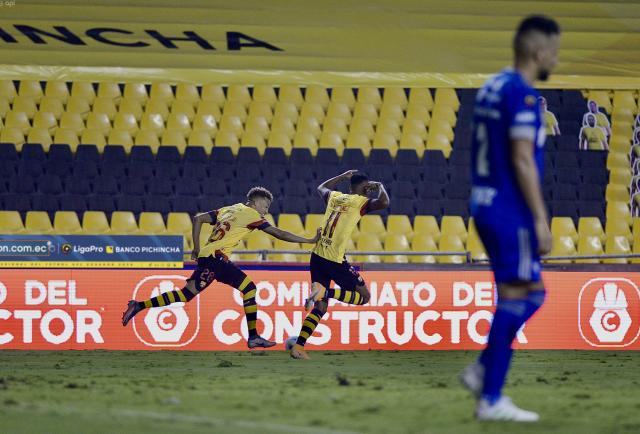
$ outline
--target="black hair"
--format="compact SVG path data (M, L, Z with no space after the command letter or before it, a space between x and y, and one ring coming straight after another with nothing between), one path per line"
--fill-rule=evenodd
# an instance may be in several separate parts
M532 15L523 19L518 26L513 42L513 47L517 58L518 57L525 57L530 53L527 53L528 48L525 42L526 37L533 32L538 32L548 36L560 34L560 27L554 19L543 15Z
M259 186L258 186L251 188L247 194L247 198L248 200L252 200L255 198L265 198L269 200L269 201L273 201L273 196L271 192L267 189L263 187Z
M352 188L356 187L363 182L368 182L369 178L367 174L363 172L358 171L351 176L350 183Z

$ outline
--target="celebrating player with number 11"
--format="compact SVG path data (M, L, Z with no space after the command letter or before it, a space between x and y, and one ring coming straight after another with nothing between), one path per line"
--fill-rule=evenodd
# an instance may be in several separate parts
M274 198L266 188L254 187L248 192L246 204L239 203L212 211L199 214L194 217L193 232L194 247L192 257L197 260L197 266L183 289L164 293L145 301L130 300L122 318L123 327L139 312L146 308L159 307L178 302L188 302L216 280L239 290L243 296L243 303L248 329L248 348L270 347L276 344L259 336L256 327L257 316L256 286L248 276L227 258L234 248L255 229L259 229L281 240L299 243L314 243L320 238L320 228L314 238L304 238L272 226L264 219ZM199 240L201 227L204 222L213 225L213 229L205 245L201 249Z

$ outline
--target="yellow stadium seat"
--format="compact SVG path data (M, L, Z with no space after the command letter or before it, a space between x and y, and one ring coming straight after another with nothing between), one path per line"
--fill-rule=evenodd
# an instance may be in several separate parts
M229 117L235 118L239 118L243 122L245 121L248 115L247 114L246 107L241 102L237 101L227 101L224 106L222 119Z
M612 108L611 100L609 95L609 91L603 90L590 90L588 93L588 99L597 102L598 106L604 109L608 113L610 113Z
M402 110L406 109L408 102L407 96L404 88L400 87L386 87L384 90L383 103L390 103L399 106Z
M575 241L571 236L559 235L554 235L552 242L552 248L548 256L574 256L577 254ZM568 259L564 260L550 260L547 262L554 263L571 263L572 261Z
M291 140L287 134L279 132L272 132L268 135L267 142L267 147L272 148L282 148L287 156L291 154L291 150L293 146Z
M430 90L426 88L411 88L409 96L409 105L415 105L424 106L428 110L432 110L434 105L434 101Z
M140 102L144 105L149 97L145 85L141 83L126 83L124 87L124 92L123 97L136 100Z
M142 115L140 123L140 131L152 131L157 137L164 131L165 127L164 121L163 117L159 114L150 113L146 113Z
M191 123L194 119L196 113L191 101L177 100L172 103L171 109L171 114L178 114L185 115Z
M602 242L605 242L606 236L600 220L599 218L595 217L580 217L578 224L578 232L579 236L595 236L599 237Z
M388 233L384 239L384 247L385 251L410 251L410 247L409 242L405 236L401 234L394 234ZM398 255L382 256L382 262L387 263L405 263L409 262L407 256L403 254Z
M376 130L376 134L389 134L393 136L396 141L400 139L402 132L399 121L395 119L383 119L381 118L378 123Z
M122 93L119 86L117 82L100 82L98 85L97 97L104 98L111 98L114 102L119 103L122 97Z
M464 254L460 255L455 255L437 256L437 263L457 264L466 263L465 247L462 240L456 234L446 234L443 232L439 242L439 252L460 252Z
M370 104L362 103L358 102L360 103L356 103L352 120L352 124L355 122L364 120L369 121L373 125L377 125L379 118L378 111L376 107Z
M194 109L200 100L200 96L196 86L192 84L184 83L179 83L176 87L176 93L175 97L176 101L174 103L178 101L189 102Z
M298 109L294 103L283 101L279 101L276 105L274 111L274 117L273 119L274 123L277 118L289 118L293 123L297 122L299 115Z
M633 217L632 222L632 232L634 235L635 236L640 236L640 217Z
M138 234L139 232L138 226L133 213L129 211L116 211L112 213L111 220L111 234L126 235Z
M420 136L423 141L428 137L428 131L427 127L424 122L419 119L406 119L402 126L402 134L416 134Z
M101 132L103 136L108 134L112 127L108 115L105 113L97 113L93 112L88 115L86 123L86 128L94 130Z
M630 196L629 191L626 185L623 185L611 183L607 185L605 197L607 201L624 201L628 202L630 200Z
M70 94L66 82L62 81L49 81L46 83L44 96L61 100L64 104L68 99Z
M294 136L293 143L293 148L303 148L310 149L312 154L314 155L317 153L318 145L317 139L314 134L303 131L297 131Z
M360 134L364 134L369 140L373 139L375 132L373 124L369 120L362 118L356 118L354 117L351 124L349 129L349 133Z
M346 122L343 118L327 118L324 123L323 128L323 133L332 134L336 134L340 136L342 140L345 140L348 134L348 128Z
M605 232L607 239L613 236L623 236L627 238L629 242L633 242L633 235L631 229L626 221L622 220L614 219L608 219L605 228Z
M305 232L300 216L297 214L291 214L283 213L279 215L277 224L279 228L299 235Z
M93 144L97 146L101 153L106 143L105 137L101 131L88 128L84 130L80 139L80 143L85 144Z
M226 98L222 86L215 84L207 84L202 86L201 93L201 100L204 102L212 102L216 104L220 108L225 104Z
M429 112L426 106L413 104L410 103L407 109L406 116L406 120L414 120L419 121L428 126L430 122L431 117Z
M613 101L613 109L614 111L620 108L635 110L637 105L634 93L632 91L624 90L614 90Z
M251 132L243 133L240 143L240 147L252 147L257 149L260 155L263 155L265 150L266 146L265 140L263 136L259 134Z
M632 223L630 210L628 202L614 201L608 201L606 208L606 219L616 219L624 221L629 225Z
M240 137L244 130L243 120L239 117L231 115L228 115L225 113L220 121L219 130L230 131L234 133Z
M419 158L423 158L422 157L426 148L423 139L417 134L403 134L400 140L399 145L399 149L411 149L415 150Z
M357 102L360 102L373 105L376 107L380 107L382 104L382 98L379 89L375 87L365 86L361 86L357 91Z
M304 230L306 234L315 235L317 229L322 227L324 223L324 214L307 214L305 218L305 225Z
M150 99L164 101L169 106L171 106L173 102L174 96L171 86L167 83L152 83L149 97Z
M143 109L141 103L137 100L126 98L122 98L120 101L119 110L118 108L120 114L132 114L138 123L141 119L143 114Z
M455 112L452 107L444 105L436 105L431 115L431 119L430 126L436 121L444 121L451 126L455 126L457 121L457 117Z
M333 101L329 105L327 111L325 119L325 124L328 119L333 118L339 118L345 120L346 124L350 124L352 115L350 107L346 103Z
M43 96L43 92L42 87L39 81L35 80L21 80L19 86L18 93L18 97L22 97L34 99L38 103Z
M361 218L359 225L359 230L360 234L365 233L371 234L375 234L376 237L381 238L385 236L387 231L380 215L372 214L367 214Z
M61 128L58 128L55 133L54 140L53 138L53 143L64 144L68 144L71 148L73 152L76 149L78 144L79 144L78 135L75 131Z
M317 119L313 118L307 118L299 117L297 125L297 132L303 132L310 133L314 135L314 137L319 138L321 134L322 130L319 123Z
M0 133L0 142L5 143L14 143L20 149L25 142L25 138L22 129L18 128L14 128L4 127Z
M248 117L247 119L252 118L263 118L267 120L267 122L271 122L274 116L273 113L272 108L268 103L264 102L256 101L252 101L249 106Z
M293 104L296 108L300 108L304 102L301 91L299 87L295 85L282 85L279 90L279 101Z
M440 240L441 232L437 221L434 216L429 216L419 215L414 218L414 224L413 228L414 236L420 235L421 236L428 236L433 238L437 242Z
M397 153L398 145L395 137L391 134L377 132L374 137L372 144L372 149L388 149L392 157L395 157L396 153Z
M231 148L236 155L240 144L239 140L236 134L233 132L222 130L220 130L216 135L214 142L214 147L227 147Z
M92 105L96 97L96 94L92 83L88 82L74 81L71 86L70 98L74 98L81 99L86 101Z
M165 101L150 99L146 102L145 110L144 114L156 114L161 116L164 121L166 121L170 113L169 107Z
M56 119L53 113L47 112L39 112L34 116L33 123L33 127L38 128L45 129L50 132L54 132L58 124Z
M278 254L272 253L268 255L268 261L285 262L298 262L298 255L290 253ZM296 243L290 243L279 239L275 239L273 247L274 250L298 250L302 251L300 244Z
M574 242L574 243L578 241L578 232L573 221L570 217L553 217L551 221L551 231L553 236L570 236Z
M250 132L259 135L264 138L268 135L270 131L270 127L268 122L266 118L262 117L253 117L250 115L247 119L244 130L248 133Z
M468 235L466 244L467 248L467 251L469 251L472 259L476 261L483 261L488 260L488 256L481 240L475 229L471 230L472 226L470 224L470 230Z
M177 130L167 129L163 134L160 142L160 146L173 146L177 147L181 155L184 153L187 143L185 138L185 134L181 131Z
M255 85L253 89L253 101L267 103L271 107L275 106L277 101L277 97L275 91L273 87L268 85Z
M28 211L26 215L25 224L26 233L31 234L50 234L54 232L54 230L48 215L47 212L41 211Z
M17 95L16 89L12 80L0 80L0 97L6 99L11 103Z
M366 134L350 132L347 138L345 145L346 148L361 149L364 155L368 156L371 150L371 142Z
M51 135L48 129L44 128L30 128L26 141L26 143L37 143L41 144L46 152L48 152L49 148L52 143Z
M113 129L109 132L107 139L107 145L120 145L125 148L126 152L130 152L131 148L133 147L134 143L131 133L125 130Z
M208 133L210 137L214 136L217 130L217 121L213 115L205 114L196 115L193 121L193 130L204 131Z
M438 248L436 243L432 236L426 235L415 235L412 240L411 245L412 251L417 252L437 252ZM432 255L419 255L409 257L409 262L414 263L427 263L431 264L436 263L436 258Z
M198 102L198 107L196 113L196 117L202 115L209 115L214 117L216 121L220 120L222 116L222 112L215 102L211 101L203 101Z
M82 224L83 232L87 234L95 235L102 234L108 234L111 230L105 214L101 211L85 211L83 217Z
M166 234L167 230L161 214L156 212L141 212L139 222L139 227L140 233L147 235L157 235Z
M206 153L210 154L213 147L213 143L211 135L208 131L194 128L187 139L187 146L199 146L204 148Z
M604 253L601 241L599 237L595 236L580 236L578 242L578 255L600 255ZM578 263L599 263L599 259L579 259L575 261Z
M296 133L296 128L291 118L275 116L271 124L271 132L274 132L286 134L289 138L293 138ZM300 128L300 131L306 132L304 128Z
M326 148L335 149L338 155L341 156L343 152L344 148L343 141L339 134L325 133L323 132L320 137L319 148Z
M246 107L248 106L252 99L248 87L243 85L239 85L233 84L228 87L227 92L227 102L236 102L240 103Z
M614 184L622 186L626 188L630 185L632 177L632 172L630 167L626 168L615 168L611 170L609 180L610 185Z
M437 88L435 92L434 107L439 105L443 105L448 106L452 108L457 112L459 108L460 103L457 95L455 89L447 88Z
M324 110L328 107L330 100L326 88L322 86L316 85L310 85L306 88L305 95L305 100L307 104L312 103L319 104Z
M633 126L631 123L619 122L615 122L611 127L612 135L615 136L619 136L628 137L632 134L633 130Z
M93 104L92 111L94 113L103 113L108 116L109 120L113 120L117 112L117 108L113 100L109 98L96 98Z
M18 112L10 111L7 115L4 121L5 128L14 128L20 130L22 134L26 134L31 126L28 116L23 112Z
M442 217L441 224L441 230L442 236L447 235L453 235L459 237L464 244L466 242L468 233L463 220L461 216L446 216L448 215Z
M43 97L40 103L39 108L40 112L49 112L53 114L58 121L65 110L62 100L56 98L48 97ZM3 118L6 114L6 111L5 113L0 113ZM1 102L6 100L0 100Z
M441 135L446 137L449 142L452 142L454 138L454 133L453 128L447 121L441 120L432 119L430 123L429 130L428 139L430 135L431 136L436 136Z
M83 232L83 230L77 215L74 211L56 211L54 218L54 232L57 234L79 234Z
M165 133L169 131L173 131L178 132L185 138L191 130L190 122L188 118L185 114L179 113L173 113L169 115L167 120L166 129Z
M71 96L68 101L66 107L66 111L72 113L77 113L81 115L83 119L87 120L86 119L88 115L91 111L91 108L88 101L82 98Z
M389 215L387 219L387 232L393 234L399 234L404 235L410 242L413 236L413 228L410 221L408 216L404 215Z
M140 129L135 136L135 145L143 145L150 146L156 152L160 145L160 143L157 132L152 130L144 129Z
M325 118L325 110L321 104L317 103L305 102L301 109L300 116L305 118L309 117L317 119L319 123L323 123Z
M19 211L0 211L0 234L20 234L25 232L25 228L22 221Z
M170 234L185 234L183 235L191 234L192 228L192 220L188 213L180 212L172 212L168 214L167 225L167 232Z
M630 136L624 135L613 135L609 140L609 149L610 153L620 153L624 154L628 153L631 146ZM615 163L619 163L617 160Z
M631 247L630 242L628 238L624 236L608 236L605 246L605 254L618 255L627 255L631 254ZM625 264L629 262L629 258L610 258L608 259L604 259L602 263L612 263Z
M37 106L35 100L32 98L18 96L14 100L12 107L12 112L22 112L26 114L29 119L32 119L37 111Z
M350 109L354 107L356 101L352 87L333 87L331 94L331 103L341 103L346 105ZM332 105L330 103L329 107Z
M386 103L381 106L379 116L379 123L388 120L394 120L400 123L404 122L405 116L404 112L400 106L392 104Z
M258 230L255 230L251 232L246 241L248 250L269 250L273 249L272 239L269 235L262 231ZM244 260L260 260L260 255L256 254L245 254L240 257Z
M115 116L113 124L113 128L118 130L125 131L133 135L138 131L138 125L135 116L131 113L119 113Z
M426 146L426 149L431 150L441 150L446 158L448 158L452 150L451 142L445 135L441 134L433 134L432 135L430 131Z
M383 248L379 238L377 237L372 237L371 234L367 234L361 233L357 240L356 247L357 252L364 252L368 251L375 252L383 251ZM381 263L381 256L377 255L358 255L354 257L355 262Z

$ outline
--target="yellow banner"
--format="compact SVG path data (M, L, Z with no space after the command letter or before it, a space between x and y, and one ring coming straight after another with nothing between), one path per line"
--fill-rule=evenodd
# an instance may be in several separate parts
M23 79L99 80L243 83L358 84L474 87L511 62L511 38L518 21L525 15L542 12L557 18L563 29L561 64L549 87L592 87L625 88L640 87L640 2L619 3L559 1L550 2L465 0L461 1L419 0L384 1L330 0L311 2L240 0L232 2L216 0L167 1L118 0L87 2L83 0L41 1L5 0L0 2L0 51L4 65L0 65L0 78Z

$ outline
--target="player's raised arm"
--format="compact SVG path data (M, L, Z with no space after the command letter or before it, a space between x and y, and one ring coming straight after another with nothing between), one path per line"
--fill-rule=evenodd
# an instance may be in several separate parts
M192 259L197 259L200 249L200 233L203 222L204 223L214 224L217 219L217 211L211 211L209 212L201 213L197 214L193 217L192 232L192 237L194 245L192 255Z
M367 192L378 192L378 196L370 201L367 207L367 211L374 211L384 209L388 207L390 203L390 199L388 194L382 183L374 181L370 181L367 187Z
M533 216L538 244L540 254L546 254L551 250L552 238L548 223L548 218L540 185L539 176L533 155L533 150L534 144L531 140L523 139L512 139L511 144L511 159L515 172L518 185Z
M313 238L307 238L301 237L292 233L285 231L274 226L269 226L262 230L269 234L278 239L289 242L315 244L320 237L321 230L322 229L318 228L316 234Z
M318 194L325 200L328 196L336 187L340 182L351 179L352 175L358 171L356 170L350 170L335 177L329 179L325 181L317 187Z

